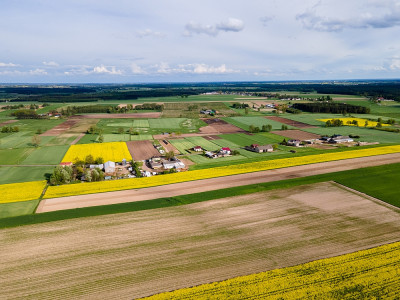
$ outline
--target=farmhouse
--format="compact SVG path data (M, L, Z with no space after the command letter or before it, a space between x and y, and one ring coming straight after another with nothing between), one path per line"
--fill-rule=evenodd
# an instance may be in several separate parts
M300 140L295 139L291 139L289 140L288 140L287 144L288 146L292 146L299 147L301 142Z
M354 140L348 136L334 135L336 136L332 136L332 138L330 138L328 142L331 143L336 143L336 144L349 142L353 142Z
M201 146L195 146L194 148L193 146L193 150L197 152L201 152L203 150Z
M261 146L257 144L253 144L250 146L246 146L245 149L251 151L259 153L268 152L273 152L273 146L271 145L261 145Z
M65 167L66 166L71 166L74 164L71 162L61 162L60 165L61 166Z
M219 152L220 154L225 155L230 155L231 153L231 149L227 147L223 147Z
M108 162L104 163L104 167L105 173L114 173L115 171L115 162L111 161L106 161Z
M163 167L162 161L160 157L153 157L149 159L149 164L152 169L159 169Z
M91 169L95 169L97 168L101 170L104 169L104 164L93 164L89 165L90 170Z

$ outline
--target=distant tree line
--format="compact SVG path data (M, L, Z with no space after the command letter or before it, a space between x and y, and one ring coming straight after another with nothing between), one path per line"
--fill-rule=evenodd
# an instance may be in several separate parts
M249 106L249 105L245 103L233 103L232 106L232 108L238 109L242 109L250 107Z
M11 116L13 116L17 118L18 119L39 119L42 117L38 115L35 110L25 109L20 109L22 110L18 110L11 113Z
M109 105L88 105L84 106L69 106L65 109L61 109L61 114L64 115L68 116L81 113L109 113L118 112L118 107L114 105L115 106Z
M135 110L160 110L162 111L164 107L165 106L161 104L151 103L143 103L145 104L135 106Z
M314 113L329 113L344 114L349 113L366 114L370 113L370 109L368 107L352 105L348 104L333 102L324 102L322 103L297 103L293 104L292 108Z

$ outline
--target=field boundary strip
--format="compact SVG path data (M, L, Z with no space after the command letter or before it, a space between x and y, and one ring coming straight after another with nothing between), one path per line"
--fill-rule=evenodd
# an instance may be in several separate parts
M247 163L235 165L218 167L171 174L167 174L153 177L138 178L101 182L95 182L69 185L53 186L49 186L44 196L44 199L105 192L121 190L135 189L198 180L255 172L316 163L333 161L396 153L400 153L400 145L346 151L342 152L328 153L272 160L253 163Z
M395 298L398 291L398 285L400 281L398 274L398 265L400 261L400 242L394 243L329 258L325 258L294 266L228 279L224 281L215 282L158 294L149 297L141 298L146 300L159 299L222 299L240 295L240 298L259 299L264 298L273 299L316 298L331 299L358 298L357 296L364 298L379 298L384 295L389 298Z

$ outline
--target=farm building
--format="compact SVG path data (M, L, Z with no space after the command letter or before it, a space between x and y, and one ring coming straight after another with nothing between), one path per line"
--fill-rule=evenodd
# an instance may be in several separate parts
M201 152L203 150L201 146L195 146L194 148L193 146L193 150L197 152Z
M268 152L273 152L273 146L271 145L261 145L261 146L257 144L253 144L250 146L246 146L245 149L251 151L259 153Z
M292 146L299 147L301 142L300 140L295 139L291 139L289 140L288 140L287 144L288 146Z
M217 158L218 157L215 153L208 151L206 153L205 151L205 156L206 156L210 158Z
M104 163L104 167L105 173L114 173L115 171L115 162L111 161L106 161L108 162Z
M65 167L66 166L71 166L74 164L71 162L61 162L60 165L61 166Z
M178 159L177 158L173 158L170 160L164 160L162 163L164 168L167 169L173 169L171 168L180 169L185 168L185 164Z
M353 142L354 140L348 136L344 136L339 135L335 136L334 136L327 142L335 144L336 142L336 144L349 142Z
M91 169L95 169L97 168L101 170L104 168L104 164L93 164L89 165L90 170Z
M223 147L219 152L220 154L227 155L231 154L231 149L227 147Z
M160 157L151 157L153 158L149 159L149 163L151 168L154 169L159 169L163 167L162 161Z

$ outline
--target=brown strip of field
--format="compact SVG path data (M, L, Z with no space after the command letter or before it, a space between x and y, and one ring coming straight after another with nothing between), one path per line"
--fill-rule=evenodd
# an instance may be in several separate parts
M299 128L316 128L318 127L314 126L304 123L288 119L280 117L274 116L266 116L265 118L275 121L292 126Z
M131 299L157 293L303 263L318 259L335 256L384 244L399 241L400 217L398 209L391 209L358 194L342 188L334 183L322 183L227 198L168 208L68 220L25 226L21 228L2 229L0 237L0 276L2 284L1 294L4 299L24 298L47 299L75 299L79 298L96 299Z
M41 201L36 213L95 206L148 200L166 197L172 197L180 195L210 191L244 185L254 184L309 176L373 166L396 163L400 162L400 153L392 154L328 162L264 171L216 178L193 181L146 188L93 194L47 199Z
M140 113L110 114L94 114L76 115L70 118L77 119L81 119L85 118L94 119L121 119L134 118L132 119L139 118L158 118L161 116L161 112L150 112L146 113Z
M219 136L215 135L210 135L208 136L202 136L207 140L214 140L223 139Z
M280 131L271 131L271 133L292 139L304 140L317 139L321 137L320 135L315 134L307 132L305 132L301 130L284 130Z
M41 134L41 136L57 136L67 131L77 123L79 122L76 120L69 120L64 122Z
M6 120L8 121L1 122L0 125L1 126L8 125L16 122L19 120Z
M221 119L217 118L204 118L200 120L203 120L206 124L207 122L208 126L202 127L200 129L200 133L205 134L211 135L214 134L214 135L218 134L239 133L244 133L248 132L244 130Z
M144 141L130 141L126 142L128 149L134 160L139 161L146 160L154 156L160 156L160 154L158 150L154 147L152 142L147 140L142 140Z
M71 142L71 145L77 144L82 137L85 136L85 133L80 133L75 140Z
M167 152L173 151L175 155L176 154L180 154L180 151L168 141L165 139L159 139L160 144L164 147Z

